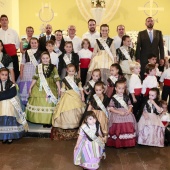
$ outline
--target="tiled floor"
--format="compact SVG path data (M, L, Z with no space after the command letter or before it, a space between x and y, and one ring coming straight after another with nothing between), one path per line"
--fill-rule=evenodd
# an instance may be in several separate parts
M47 138L24 138L14 142L10 145L6 144L0 144L0 170L78 170L82 168L73 165L73 149L75 145L76 140L64 141L52 141ZM138 146L134 148L122 149L106 148L106 152L107 156L106 160L102 160L101 163L100 170L170 170L170 147L160 148L151 147L143 146Z

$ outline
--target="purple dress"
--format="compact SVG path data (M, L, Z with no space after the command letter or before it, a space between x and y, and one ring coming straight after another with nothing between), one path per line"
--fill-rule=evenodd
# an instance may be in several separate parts
M103 154L103 149L99 146L97 142L91 140L85 133L81 127L80 128L79 135L81 135L83 137L79 145L77 150L74 153L74 164L77 165L78 165L86 169L89 169L94 170L99 168L99 164ZM96 124L94 125L89 127L94 134L97 132ZM100 128L98 131L100 132Z
M28 55L26 50L26 53L23 55L21 63L22 64L24 65L23 73L23 77L21 81L20 77L18 78L17 83L19 87L19 91L21 100L24 105L26 105L28 101L29 93L28 95L29 90L32 80L32 78L35 73L35 67L32 63L32 61L31 63ZM41 53L40 51L32 49L33 52L35 57L39 64L39 60Z

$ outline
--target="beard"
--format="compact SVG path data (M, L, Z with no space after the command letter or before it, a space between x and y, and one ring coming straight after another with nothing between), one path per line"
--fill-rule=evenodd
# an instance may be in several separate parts
M146 27L149 28L153 28L153 26L154 25L150 24Z
M93 27L89 29L91 33L92 32L95 32L95 28Z

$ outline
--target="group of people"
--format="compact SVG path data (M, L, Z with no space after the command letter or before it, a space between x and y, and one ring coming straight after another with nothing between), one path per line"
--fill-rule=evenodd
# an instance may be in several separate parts
M52 27L48 24L46 27L46 35L38 39L33 36L33 27L26 27L27 38L19 42L16 32L8 27L8 17L1 14L0 21L2 27L0 30L0 139L5 143L12 143L13 139L21 138L28 129L27 121L39 124L43 124L44 129L52 126L51 133L51 138L55 140L66 140L73 139L78 137L76 145L74 149L74 164L82 167L86 169L98 169L101 158L105 155L105 145L110 147L121 148L134 147L137 143L143 145L162 147L170 143L170 137L169 124L170 100L168 101L168 95L170 98L170 60L165 55L162 35L161 31L153 30L154 22L153 17L148 17L145 22L147 30L139 32L136 51L133 48L130 36L125 35L125 27L122 25L117 26L118 37L109 38L109 26L105 24L100 25L100 34L96 30L96 21L91 18L88 22L89 31L83 35L82 40L75 35L77 29L72 25L68 27L68 36L62 37L62 30L56 30L55 35L52 35ZM22 58L19 74L18 59L16 52L19 47L22 54ZM160 92L162 88L162 94L160 99ZM156 63L160 61L159 65Z

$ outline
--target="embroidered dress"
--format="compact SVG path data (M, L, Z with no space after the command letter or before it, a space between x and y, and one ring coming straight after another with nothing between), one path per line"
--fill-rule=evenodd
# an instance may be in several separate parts
M17 83L19 87L19 91L22 103L25 105L26 105L28 101L29 93L28 95L29 90L32 80L32 78L35 73L36 68L35 67L32 62L31 62L28 54L27 51L26 51L22 58L21 64L25 65L24 66L23 72L23 76L22 79L18 78ZM40 54L41 56L41 51L37 51L37 49L31 49L31 52L34 54L35 58L39 64Z
M32 88L30 97L28 98L28 102L26 108L26 112L27 120L34 123L49 124L51 124L52 120L52 114L54 110L55 106L55 104L49 100L49 99L41 83L40 78L38 73L38 69L37 67L35 75L33 77L34 80L36 80L36 82ZM55 66L51 64L49 65L44 65L43 63L43 72L46 80L53 94L58 99L56 82L60 80L58 73L58 72Z
M163 147L164 145L164 134L165 128L162 122L161 121L161 117L160 119L159 114L154 106L148 100L144 106L143 112L148 115L149 118L147 119L145 119L144 115L142 115L138 123L138 144L152 146Z
M93 55L94 56L91 60L88 71L87 80L88 81L90 80L91 74L94 69L100 69L101 71L101 76L102 80L106 85L107 83L107 78L109 77L110 73L110 67L114 62L114 57L116 56L115 47L114 49L113 39L109 38L106 39L100 38L100 40L105 42L108 46L110 49L111 54L112 52L113 57L109 56L105 49L101 43L97 38L96 43L96 44L94 48Z
M56 107L53 114L52 123L53 127L52 132L52 138L58 140L62 139L66 140L77 137L77 132L79 125L79 123L84 112L84 108L85 106L84 102L81 101L81 96L76 92L73 89L69 83L66 78L70 78L71 80L75 82L75 83L79 89L79 90L83 90L82 88L80 79L73 77L68 76L64 78L62 82L62 86L61 90L64 94L62 95L60 100L56 106Z
M100 161L102 157L103 153L103 150L101 146L95 141L90 139L86 133L85 133L81 127L80 128L79 135L81 135L83 137L79 145L77 150L74 153L74 164L82 167L87 169L94 170L99 168ZM97 124L89 126L88 126L93 134L97 134L95 133L101 134L99 126L97 130L96 125Z
M137 126L135 118L133 114L134 113L131 113L127 115L122 115L115 113L109 112L109 133L107 142L107 146L114 146L115 148L128 147L132 147L136 145L136 134ZM119 102L114 96L112 97L110 102L109 107L114 107L114 109L121 111L127 111L121 104L121 100L123 100L126 104L127 108L131 104L130 100L128 96L124 95L122 98L121 96Z
M5 82L2 82L2 86L0 88L0 140L7 140L18 139L22 137L24 135L25 131L23 125L18 122L16 118L17 113L18 115L17 111L13 105L10 100L11 98L15 97L19 104L20 101L18 97L17 98L17 94L16 87L15 86L11 84L11 86L9 89L5 90Z
M97 118L101 125L101 129L104 135L107 136L108 134L108 119L105 113L103 113L105 112L101 110L100 105L99 107L96 101L95 102L94 95L89 102L89 104L93 107L92 111L95 113ZM108 107L108 102L109 102L108 98L105 94L104 97L104 98L102 102L106 109L107 105Z

